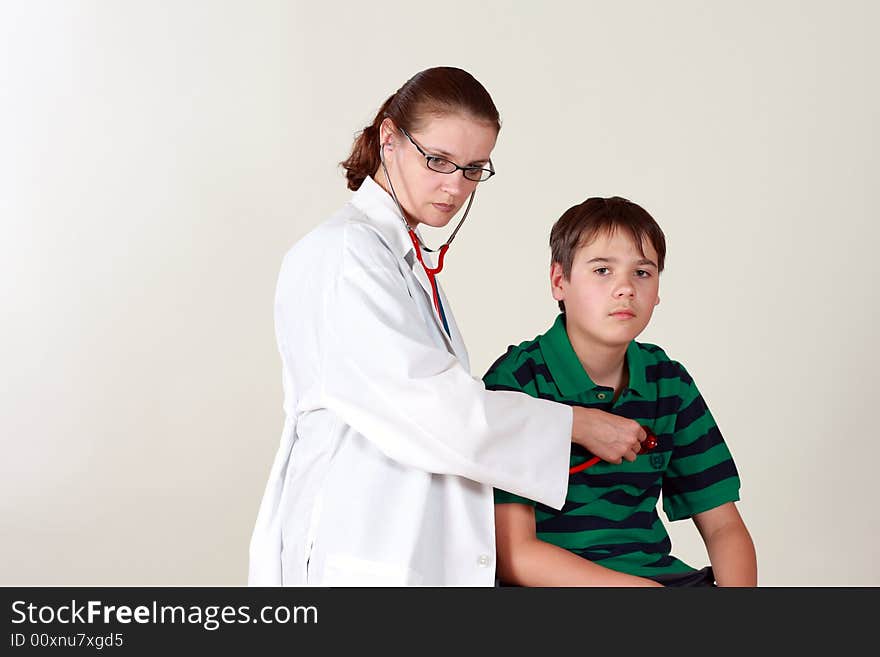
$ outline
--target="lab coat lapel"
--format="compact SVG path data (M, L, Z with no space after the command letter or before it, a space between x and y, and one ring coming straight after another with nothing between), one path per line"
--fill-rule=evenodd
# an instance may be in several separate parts
M460 332L451 310L451 305L448 301L441 286L437 285L441 297L441 301L446 312L446 315L450 330L453 352L462 364L465 369L470 373L469 357Z
M452 336L447 335L442 322L434 306L432 289L427 275L417 258L403 220L391 196L369 176L363 182L359 190L354 193L351 201L355 208L361 211L370 224L375 228L391 251L404 261L419 283L412 283L411 294L419 293L419 286L426 297L427 307L426 312L430 313L448 351L458 357L461 362L467 365L467 355L457 327L452 316L451 309L441 288L439 292ZM423 250L422 255L428 267L436 266L436 255Z

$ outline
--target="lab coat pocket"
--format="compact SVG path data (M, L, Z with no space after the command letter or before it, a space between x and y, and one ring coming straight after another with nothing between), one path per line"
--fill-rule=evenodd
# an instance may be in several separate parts
M404 566L392 563L371 561L344 554L334 554L327 557L324 569L323 586L354 586L373 587L416 586L421 584L422 578L418 574Z

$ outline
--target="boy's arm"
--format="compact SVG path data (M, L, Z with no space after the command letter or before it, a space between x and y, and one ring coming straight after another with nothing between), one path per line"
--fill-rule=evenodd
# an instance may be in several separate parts
M496 536L498 568L498 576L505 583L523 586L553 587L572 586L596 586L617 587L634 586L657 587L662 586L650 579L633 576L603 567L562 548L538 539L536 535L534 507L525 504L511 503L495 504Z
M755 548L750 535L734 502L728 502L717 507L694 515L693 520L704 541L718 586L739 586L752 587L757 586L757 566Z

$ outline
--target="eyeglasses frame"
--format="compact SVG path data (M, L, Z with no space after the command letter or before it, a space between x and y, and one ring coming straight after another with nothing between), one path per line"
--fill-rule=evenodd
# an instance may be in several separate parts
M452 161L447 158L435 155L429 155L412 137L402 126L400 129L403 133L416 148L426 161L426 165L430 170L438 173L450 175L455 173L460 169L464 178L472 182L486 182L496 173L490 158L489 163L490 168L486 168L477 166L467 166L463 167ZM441 160L447 162L456 168L451 171L439 171L430 166L431 159ZM472 171L488 172L489 175L485 178L480 177L477 181L468 177L467 172Z

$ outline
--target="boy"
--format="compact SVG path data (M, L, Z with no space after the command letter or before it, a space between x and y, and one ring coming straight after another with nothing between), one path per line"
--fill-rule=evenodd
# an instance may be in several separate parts
M570 475L566 505L559 511L497 489L495 495L498 576L502 583L525 586L714 586L757 586L757 567L753 542L735 504L739 497L740 481L730 453L691 377L680 363L669 359L661 348L633 340L645 329L658 302L659 276L665 261L665 236L653 218L642 207L618 197L591 198L567 210L551 229L551 290L562 311L548 332L510 349L483 376L488 389L519 390L530 395L603 410L632 419L656 437L656 447L631 454L618 463L600 462ZM691 517L703 539L712 566L697 570L671 555L671 542L655 508L662 490L664 511L671 521ZM574 445L570 462L573 470L593 455Z

